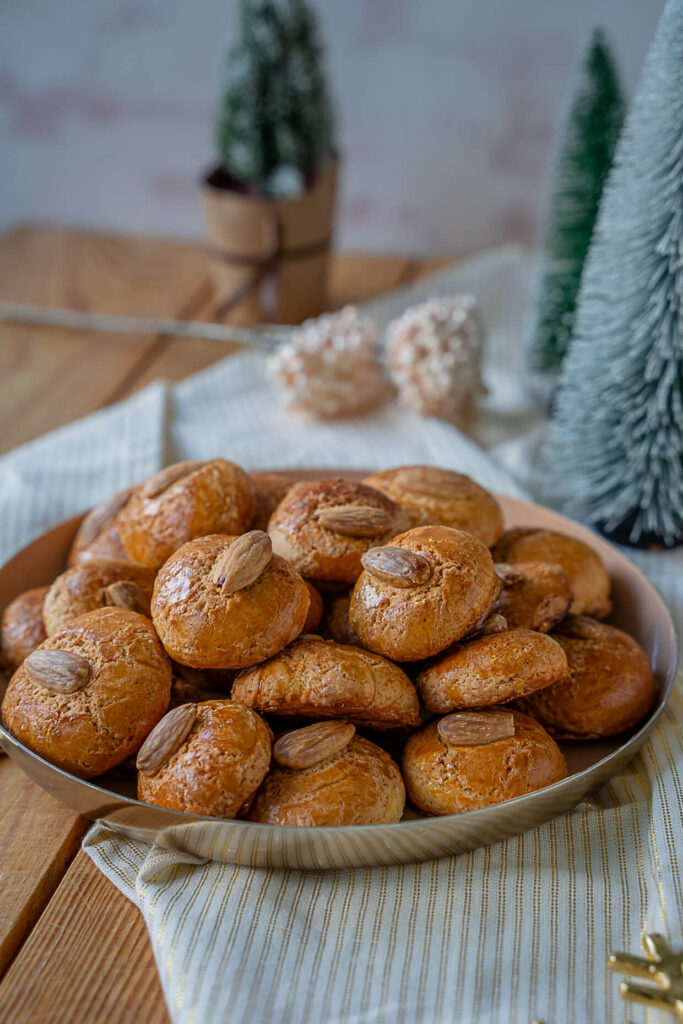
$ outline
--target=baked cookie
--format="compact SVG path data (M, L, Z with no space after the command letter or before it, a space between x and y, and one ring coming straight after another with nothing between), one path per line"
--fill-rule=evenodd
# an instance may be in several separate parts
M71 566L91 558L109 558L126 560L128 556L121 540L118 530L118 518L136 488L131 486L116 493L96 506L84 517L79 526L68 557L67 565Z
M266 531L270 517L276 508L294 484L295 481L280 473L254 472L249 474L255 493L256 511L250 529L258 529Z
M271 517L268 529L276 553L286 558L306 577L312 580L352 584L361 572L361 556L370 547L384 543L406 527L406 516L392 500L373 488L339 479L299 482L291 488Z
M523 562L512 565L500 564L495 568L504 586L493 609L504 616L509 628L522 628L547 633L567 614L572 600L571 584L568 575L560 565L542 562Z
M274 765L263 782L247 815L250 820L272 824L296 826L331 826L378 824L400 821L405 802L405 787L398 767L386 752L368 740L354 735L354 725L342 722L323 722L281 735L273 746Z
M209 461L185 461L166 467L136 489L118 517L118 529L128 557L141 564L158 568L183 544L194 538L217 533L240 535L248 529L256 509L253 484L247 474L238 466L224 459L214 459Z
M199 669L236 669L253 665L277 653L302 632L310 602L309 590L299 574L285 559L273 554L269 537L263 531L252 531L239 537L215 534L195 539L185 544L168 559L156 577L152 602L153 621L166 650L175 661Z
M434 467L419 465L400 467L375 473L364 479L364 483L383 492L410 514L412 526L438 524L469 531L480 539L491 548L503 532L502 512L494 496L464 474Z
M570 581L572 596L570 611L574 614L584 614L600 619L609 614L611 607L610 595L611 585L607 570L600 556L591 548L580 540L558 532L534 528L516 528L506 531L495 546L493 554L496 561L504 563L537 562L555 563L564 569Z
M135 613L115 608L105 608L90 612L67 623L24 660L10 681L2 706L3 724L18 740L56 766L82 778L98 775L120 764L137 751L144 739L168 709L171 689L171 665L149 619Z
M350 607L350 624L365 647L398 661L416 661L433 656L479 627L489 614L501 586L490 552L485 544L471 533L443 526L422 526L394 538L390 545L372 549L363 556L364 569L353 590Z
M324 608L322 596L317 589L308 581L304 581L308 590L310 601L308 612L302 631L305 634L315 632L322 620Z
M440 714L465 708L479 708L512 700L548 686L562 678L567 670L567 660L561 645L548 635L525 629L514 629L481 636L462 643L437 656L419 675L417 683L420 696L428 710Z
M432 815L460 813L502 802L550 785L566 777L566 762L557 744L537 721L515 710L495 709L459 712L430 722L408 738L403 752L402 767L409 798L415 806Z
M46 639L46 634L43 617L43 605L49 587L43 586L27 590L8 604L3 613L0 622L0 651L9 668L17 668L24 659Z
M324 603L325 611L323 619L321 632L325 638L333 640L341 644L347 644L355 646L362 646L357 635L350 625L349 614L351 595L348 591L340 594L331 594L327 596Z
M116 607L150 616L150 604L155 575L154 569L128 561L99 558L93 558L76 564L57 577L48 590L43 607L43 614L47 635L52 635L67 622L89 611L104 607Z
M369 651L324 640L315 636L303 636L270 660L240 673L233 684L232 699L259 711L279 715L325 718L345 718L356 724L379 730L397 729L419 725L420 719L417 692L409 678L397 665Z
M222 818L233 818L248 805L269 769L271 755L271 733L267 725L256 713L229 700L213 700L181 705L170 711L150 734L138 753L138 798L145 803L180 811Z
M635 640L620 630L586 616L567 616L551 635L564 649L568 663L568 671L562 679L546 689L527 697L520 706L539 721L555 736L565 739L596 739L618 734L637 725L650 711L658 694L648 657Z

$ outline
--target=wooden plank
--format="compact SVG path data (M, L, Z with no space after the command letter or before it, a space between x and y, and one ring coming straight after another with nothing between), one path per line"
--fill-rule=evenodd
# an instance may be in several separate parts
M361 302L402 283L411 265L411 261L406 257L342 254L333 255L330 269L329 308L338 308L350 302ZM147 361L144 367L129 382L125 393L129 394L158 378L177 381L212 364L228 355L237 348L222 343L184 339L168 339L166 344L156 354L156 358ZM208 294L205 306L194 315L199 319L210 319L213 313L213 298Z
M76 852L87 826L85 819L70 811L31 781L7 757L0 758L0 976L37 920L56 888L69 862Z
M200 245L55 229L27 228L15 230L0 241L0 298L73 308L152 315L191 315L205 288L205 257ZM0 325L0 453L117 399L159 340L151 336L127 337L4 324Z
M84 852L80 851L69 868L61 885L0 984L0 1004L3 1019L16 1024L128 1024L169 1024L169 1019L144 921L138 911L100 872Z

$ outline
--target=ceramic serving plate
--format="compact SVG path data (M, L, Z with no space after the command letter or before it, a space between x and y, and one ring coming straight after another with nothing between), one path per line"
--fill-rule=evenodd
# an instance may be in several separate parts
M299 828L203 817L152 807L135 800L135 782L108 775L89 781L80 780L46 762L0 728L0 742L5 751L34 781L71 808L130 837L185 851L194 855L249 866L318 869L376 866L427 860L480 847L520 833L571 808L591 790L617 773L638 751L661 714L672 692L677 662L677 640L671 617L661 597L638 569L606 541L581 526L540 506L501 496L506 527L535 526L562 531L585 541L602 555L613 581L614 612L609 620L635 637L650 657L659 688L659 699L652 713L638 730L606 742L561 744L568 763L569 777L547 788L488 808L442 817L427 818L414 816L395 824L339 827ZM0 610L25 589L49 583L63 569L80 517L52 529L22 550L0 570ZM332 471L304 473L296 470L292 476L312 478L333 475ZM360 479L362 474L334 472L350 479Z

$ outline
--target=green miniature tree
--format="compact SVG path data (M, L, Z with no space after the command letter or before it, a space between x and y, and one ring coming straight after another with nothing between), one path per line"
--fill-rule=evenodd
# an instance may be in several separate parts
M607 43L601 31L595 30L580 67L577 88L570 106L566 125L557 155L549 197L549 204L529 340L529 356L531 368L540 373L558 373L565 355L572 332L576 302L583 266L588 250L605 180L609 171L624 115L624 103L614 63Z
M548 490L571 513L588 520L613 537L633 544L670 546L683 542L683 137L683 1L669 0L664 10L614 160L581 283L574 333L562 375L545 455Z
M333 116L324 73L315 17L303 0L241 0L238 38L229 55L227 66L227 83L219 113L217 139L222 170L231 181L252 191L268 195L288 195L300 193L333 153Z

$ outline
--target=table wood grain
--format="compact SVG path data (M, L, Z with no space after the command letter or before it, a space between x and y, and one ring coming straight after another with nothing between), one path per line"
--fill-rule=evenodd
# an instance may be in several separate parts
M135 907L102 876L79 846L89 824L41 790L4 756L0 761L0 1018L18 1024L163 1024L169 1021L144 921ZM214 310L203 247L196 243L80 231L60 227L24 226L0 238L0 299L107 312L212 319ZM227 356L230 345L153 336L130 337L68 332L51 328L0 324L0 453L124 397L158 377L176 381ZM331 259L328 308L368 298L439 269L452 260L342 253Z

